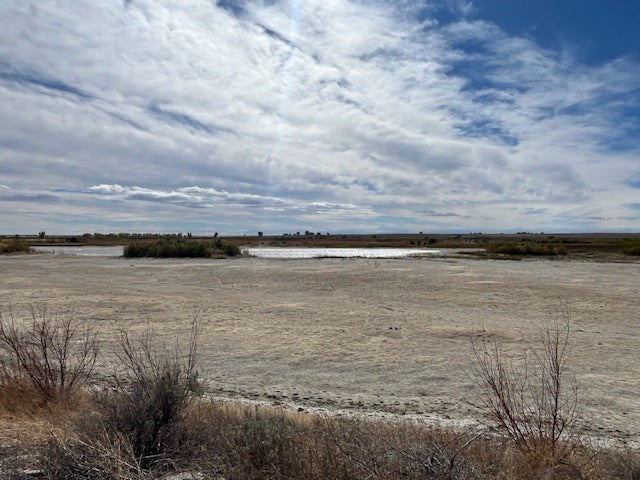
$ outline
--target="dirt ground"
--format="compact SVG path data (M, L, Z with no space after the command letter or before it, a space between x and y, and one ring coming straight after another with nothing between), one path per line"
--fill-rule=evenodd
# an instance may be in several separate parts
M480 392L473 379L474 359L470 339L482 328L509 351L521 352L527 344L536 344L540 325L559 315L564 304L569 306L572 320L571 371L579 383L583 422L589 434L597 439L640 448L640 263L596 263L560 260L500 261L464 259L351 259L275 260L248 258L225 260L168 260L70 257L51 255L24 255L0 257L0 304L5 316L10 306L17 317L26 317L31 306L45 306L51 310L72 308L93 324L109 345L119 327L143 328L148 321L165 340L188 339L189 323L197 310L201 324L200 355L211 394L335 412L409 417L444 424L484 423Z

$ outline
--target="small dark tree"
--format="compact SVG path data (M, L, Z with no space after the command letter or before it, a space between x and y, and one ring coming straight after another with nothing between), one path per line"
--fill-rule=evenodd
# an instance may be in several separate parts
M262 237L263 236L263 232L261 231L259 231L258 234L259 237Z
M46 235L46 232L44 231L40 231L38 234L38 235L40 239L44 239Z

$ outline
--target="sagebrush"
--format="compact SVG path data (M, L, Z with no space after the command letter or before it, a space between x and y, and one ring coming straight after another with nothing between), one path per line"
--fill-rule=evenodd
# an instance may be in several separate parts
M197 368L197 349L199 330L197 314L192 321L191 331L186 352L182 351L179 343L172 347L156 340L150 326L141 334L137 335L127 330L120 330L120 339L116 355L123 370L112 377L112 389L98 396L100 405L105 412L105 428L113 434L123 436L129 440L133 454L143 468L149 468L152 464L166 461L166 455L183 440L184 432L182 425L184 410L192 398L203 391Z

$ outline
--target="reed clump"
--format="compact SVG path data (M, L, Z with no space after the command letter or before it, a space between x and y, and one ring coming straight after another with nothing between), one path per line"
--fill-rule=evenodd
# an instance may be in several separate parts
M632 256L640 256L640 241L635 241L631 240L626 242L623 245L623 252L625 255Z
M536 244L520 242L490 242L485 247L487 254L499 254L515 256L555 256L566 255L566 249L563 245L545 244Z
M125 246L123 255L126 257L145 257L168 258L205 258L219 256L226 256L231 257L240 255L240 249L236 245L226 242L221 239L217 239L212 241L204 240L195 240L176 238L174 239L163 239L152 241L134 241L129 243Z
M0 240L0 254L17 253L28 253L32 250L29 246L24 240L16 238L6 240Z

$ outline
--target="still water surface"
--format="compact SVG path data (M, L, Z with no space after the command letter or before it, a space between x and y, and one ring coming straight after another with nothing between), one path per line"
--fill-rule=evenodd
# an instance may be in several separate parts
M76 247L70 246L35 246L31 248L37 253L76 256L95 256L104 257L123 256L124 246L80 246Z
M388 248L291 248L243 247L242 251L259 258L282 259L340 258L401 258L419 255L436 257L454 253L460 250L442 249ZM124 246L107 246L103 247L97 246L36 246L32 248L38 253L74 256L103 257L115 257L123 255Z
M441 250L427 249L389 248L275 248L260 247L256 248L248 248L242 249L249 254L261 258L298 259L317 258L399 258L417 255L426 255L437 256L441 254Z

